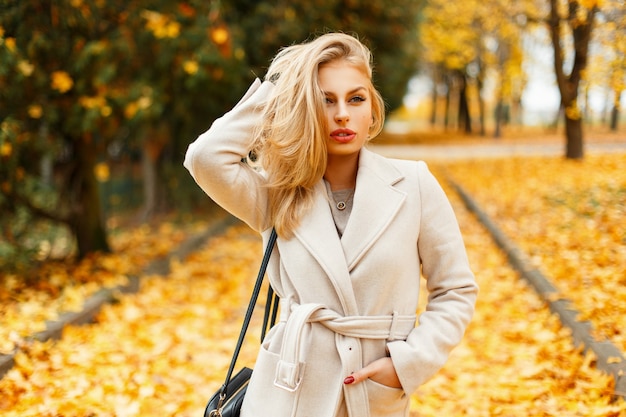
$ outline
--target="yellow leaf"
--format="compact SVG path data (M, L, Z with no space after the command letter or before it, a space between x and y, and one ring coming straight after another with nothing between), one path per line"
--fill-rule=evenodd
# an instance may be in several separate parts
M70 90L73 86L73 81L71 77L67 72L63 71L54 71L51 76L51 88L61 93L64 93Z
M109 180L110 176L110 170L108 164L104 162L99 162L94 168L94 173L98 181L102 182L106 182Z
M12 145L10 142L3 142L1 146L0 147L0 156L5 157L10 157L12 153L13 150Z
M34 370L33 364L30 358L22 351L18 351L14 356L15 364L17 368L22 374L27 376L32 374Z
M100 96L81 96L79 99L79 104L88 109L97 108L98 108L102 107L106 105L106 100L104 97Z
M5 39L5 44L7 47L11 52L15 52L16 48L16 42L15 38L11 38L11 37Z
M186 73L190 75L196 74L198 72L199 68L198 62L194 60L186 60L183 64L183 68Z
M213 28L211 31L211 40L218 45L222 45L226 43L228 41L229 35L228 30L223 27L216 27L218 28Z
M565 109L565 112L568 118L572 120L577 120L581 118L581 114L580 110L576 101L575 100L572 104Z
M43 113L43 110L41 106L37 104L33 104L28 107L28 113L30 117L34 119L38 119L42 117Z
M30 64L28 61L22 60L18 63L18 69L22 74L23 75L27 77L31 75L33 73L34 69L34 65Z
M139 109L137 102L131 102L126 105L126 106L124 110L125 117L128 119L132 119L136 114Z
M178 22L172 21L174 22L169 22L166 28L166 37L173 38L175 38L179 36L180 32L180 25Z

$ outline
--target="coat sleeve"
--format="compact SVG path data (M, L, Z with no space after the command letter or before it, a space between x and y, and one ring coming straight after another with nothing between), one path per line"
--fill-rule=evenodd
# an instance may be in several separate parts
M459 343L473 315L478 289L474 276L470 268L461 233L453 210L442 188L423 162L419 162L419 174L421 209L420 230L418 240L418 248L422 265L422 271L426 279L429 293L427 305L424 312L418 317L419 324L409 335L406 341L389 342L388 348L404 390L410 394L434 375L445 363L451 350Z
M261 121L265 101L273 89L273 84L256 79L243 97L233 109L215 121L209 129L190 144L185 156L184 164L198 185L217 203L232 214L245 222L256 231L263 231L267 226L267 194L264 177L258 172L242 161L248 154L252 143L254 131Z

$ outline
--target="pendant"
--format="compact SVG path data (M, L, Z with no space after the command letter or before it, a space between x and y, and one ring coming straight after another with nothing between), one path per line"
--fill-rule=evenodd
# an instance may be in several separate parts
M336 204L336 208L341 211L343 211L346 207L346 203L343 201L341 201Z

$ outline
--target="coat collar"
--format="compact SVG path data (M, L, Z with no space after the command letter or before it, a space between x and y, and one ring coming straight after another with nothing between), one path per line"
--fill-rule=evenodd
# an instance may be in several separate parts
M316 259L328 275L340 298L346 314L358 314L357 306L350 277L350 272L392 221L406 197L405 193L393 186L403 179L403 175L389 160L366 149L362 149L360 154L353 208L343 236L340 241L334 224L325 187L322 180L315 186L314 201L311 211L303 217L299 226L295 231L295 236L309 251Z

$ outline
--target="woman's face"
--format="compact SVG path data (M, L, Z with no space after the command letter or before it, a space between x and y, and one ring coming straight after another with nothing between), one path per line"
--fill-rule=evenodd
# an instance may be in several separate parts
M373 122L371 97L369 88L370 80L361 70L344 60L338 60L320 66L318 74L319 84L325 96L326 104L326 115L328 126L327 143L329 156L345 156L357 154L365 143L369 135L370 126Z

